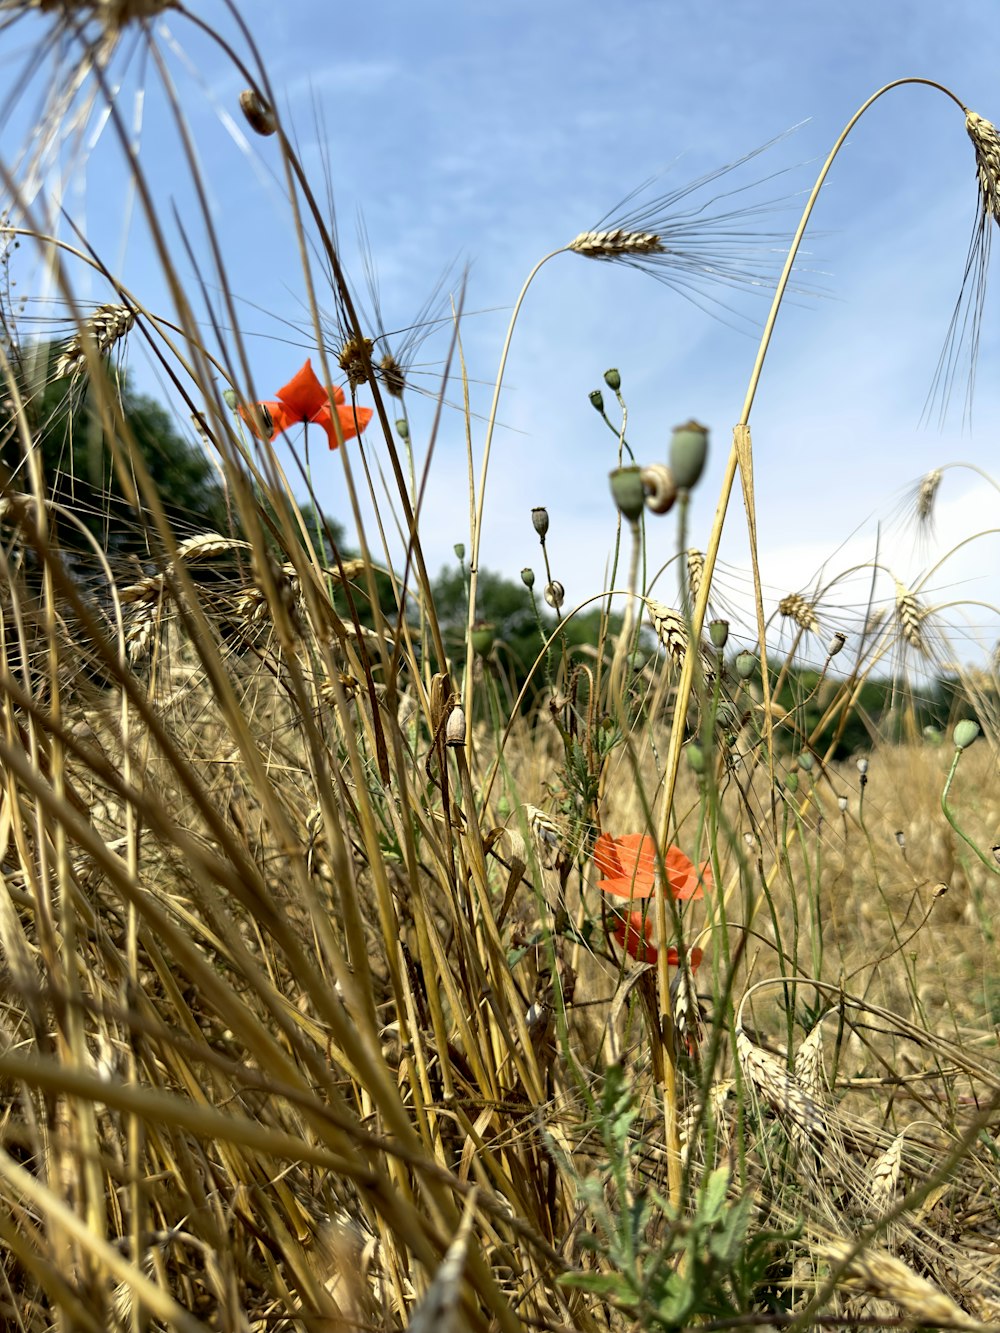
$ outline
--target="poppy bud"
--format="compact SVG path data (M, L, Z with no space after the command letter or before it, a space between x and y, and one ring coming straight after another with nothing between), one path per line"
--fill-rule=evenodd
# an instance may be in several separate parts
M786 776L785 783L785 790L793 795L797 792L799 784L799 778L797 773L791 772Z
M542 507L534 507L531 512L531 517L533 526L536 532L543 541L547 533L549 526L549 516L546 508Z
M410 432L407 420L404 417L396 420L395 425L396 431L399 437L404 441L408 440L410 436Z
M807 772L811 771L814 764L814 760L812 754L808 752L802 752L798 758L798 763L800 768Z
M464 710L461 706L456 706L448 715L445 730L445 744L452 748L464 746L466 738L466 716Z
M706 462L708 447L708 430L694 419L674 429L670 443L669 460L672 473L679 488L689 490L695 486L702 474Z
M237 410L239 403L238 394L231 388L223 389L222 396L224 401L229 409L233 411Z
M706 765L706 757L703 749L697 742L691 742L685 747L688 765L694 773L699 774L704 773Z
M486 657L492 649L495 639L495 623L486 621L479 621L473 627L471 633L471 641L474 652L479 656Z
M709 633L710 639L714 647L719 650L724 649L728 640L729 632L729 622L723 619L717 619L710 622L709 627Z
M255 90L247 89L240 93L239 101L241 109L247 122L256 133L264 137L274 135L277 127L274 112Z
M615 367L605 371L604 376L605 382L610 389L616 393L620 390L621 384L621 379L619 371Z
M558 580L553 580L545 587L544 594L545 600L549 606L558 611L562 605L565 597L565 590L563 585Z
M956 724L953 733L953 740L957 749L962 750L966 749L977 739L980 729L978 723L971 719L965 719Z
M637 466L629 466L616 469L609 474L612 493L615 501L622 515L632 523L636 522L642 513L646 498L641 469Z
M735 667L738 677L742 680L746 681L753 675L757 667L757 657L746 649L737 655L735 659Z
M456 557L460 562L464 561L466 550L464 543L458 542L454 544L453 549Z
M532 568L526 567L521 570L521 579L524 585L529 589L533 588L535 580L535 574Z
M604 403L603 396L600 390L595 390L590 392L589 397L591 403L595 410L603 414L604 410Z

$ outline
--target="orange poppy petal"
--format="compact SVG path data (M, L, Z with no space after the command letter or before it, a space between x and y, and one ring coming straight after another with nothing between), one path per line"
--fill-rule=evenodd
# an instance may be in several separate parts
M329 406L327 393L312 370L311 359L307 359L303 366L292 379L278 391L278 396L292 415L293 420L305 421L315 418L322 408Z
M672 896L677 900L686 900L703 898L703 891L698 872L688 857L676 847L670 846L667 851L666 862L668 880Z
M345 440L352 438L365 430L374 414L372 409L353 406L337 406L337 413ZM343 391L339 389L334 392L339 395L338 403L343 400Z
M620 878L625 875L616 848L616 841L609 833L602 833L596 841L593 853L593 860L598 869L608 878Z
M653 930L652 919L644 915L641 910L630 913L628 922L620 919L614 931L614 935L618 942L632 957L644 962L655 962L658 956L656 948L649 943Z

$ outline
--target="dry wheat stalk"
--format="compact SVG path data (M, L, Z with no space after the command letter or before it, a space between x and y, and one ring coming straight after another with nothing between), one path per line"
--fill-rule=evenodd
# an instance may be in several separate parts
M926 651L926 645L921 629L922 624L928 613L920 604L915 596L897 578L896 583L896 613L901 634L907 643L922 653Z
M612 230L582 232L566 247L571 251L590 258L608 260L630 255L662 254L666 250L656 233L632 231L619 228Z
M81 329L68 343L56 362L55 377L60 378L69 376L77 378L87 372L87 357L86 348L89 343L98 356L106 355L128 332L134 324L135 314L128 306L115 303L106 303L99 306L84 323Z
M177 547L177 557L189 563L218 556L232 550L251 550L251 542L225 537L215 531L196 535L179 543Z
M779 613L783 616L792 619L802 630L810 632L818 632L820 626L814 604L808 602L801 594L793 593L782 598L778 606Z
M986 216L992 218L1000 225L1000 135L995 124L969 110L966 115L966 127L973 144L975 152L982 210Z
M867 1174L866 1184L867 1188L867 1205L873 1218L878 1219L884 1216L892 1207L895 1202L896 1188L898 1183L905 1133L905 1129L895 1137L889 1147L872 1164Z
M937 1287L915 1273L905 1264L883 1251L870 1249L849 1258L854 1248L851 1242L838 1240L826 1244L821 1251L829 1260L838 1265L846 1263L840 1280L847 1285L864 1291L881 1299L893 1301L915 1317L920 1325L966 1328L982 1327Z

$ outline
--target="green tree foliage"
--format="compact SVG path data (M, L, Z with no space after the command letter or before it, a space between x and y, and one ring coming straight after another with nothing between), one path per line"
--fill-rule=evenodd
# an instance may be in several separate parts
M48 499L74 516L110 556L145 555L151 548L149 515L131 501L136 492L114 460L113 444L97 406L98 390L85 378L55 377L60 347L54 343L25 349L9 346L4 349L13 370L16 394L25 406L21 424L14 415L15 394L8 384L0 411L0 479L10 491L30 491L25 433L37 454ZM179 433L168 410L149 397L135 391L124 373L108 368L109 384L100 387L106 400L119 404L121 428L111 425L126 461L139 453L153 481L168 518L180 536L210 530L226 531L229 525L224 494L216 474L204 452ZM60 518L57 507L53 520L60 547L81 557L89 548L85 537L73 523Z

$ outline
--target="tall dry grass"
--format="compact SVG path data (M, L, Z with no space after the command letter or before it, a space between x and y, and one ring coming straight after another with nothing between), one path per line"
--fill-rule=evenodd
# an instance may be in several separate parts
M9 168L7 229L47 263L75 328L54 368L102 432L144 550L137 569L91 542L85 579L63 544L81 518L54 500L33 409L47 386L23 371L29 341L5 310L0 793L3 1120L0 1124L0 1311L12 1329L573 1329L777 1326L978 1327L997 1323L997 979L995 971L996 673L966 681L987 739L884 743L885 719L871 718L871 754L836 761L836 738L901 645L935 669L930 607L892 574L885 621L815 643L836 588L786 594L780 613L796 627L784 659L775 658L754 561L758 651L730 652L722 617L706 628L727 501L739 470L752 547L756 549L750 411L771 329L827 162L792 244L735 440L715 527L688 534L687 481L679 487L677 607L644 582L643 496L666 510L664 477L646 478L617 535L631 595L621 631L573 654L562 635L572 611L547 567L546 686L531 715L502 693L494 651L476 633L478 552L505 347L473 497L467 651L449 658L421 551L419 482L381 394L407 388L376 359L380 330L366 324L249 34L233 60L249 87L240 102L252 128L272 138L298 239L321 384L348 375L348 402L321 404L340 437L360 424L354 391L365 387L395 493L370 533L359 517L368 453L340 439L360 556L345 558L285 474L246 362L238 309L209 211L197 265L224 312L207 337L111 92L115 47L127 34L148 46L150 76L171 90L150 18L163 4L8 4L10 22L33 10L111 126L131 171L174 308L153 312L86 248L57 241ZM106 363L122 340L141 339L166 372L224 483L230 531L184 533L168 520ZM682 289L694 259L672 270L669 210L601 224L557 252L612 261L657 259ZM594 849L599 835L645 834L652 919L599 884ZM994 129L971 118L983 209L995 217ZM381 525L407 535L407 569L390 571L395 608L382 610L374 571L391 565ZM97 267L110 298L91 311L75 296L81 272ZM897 712L918 716L901 683Z

